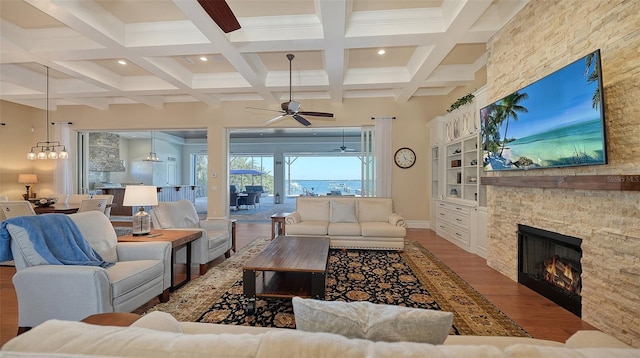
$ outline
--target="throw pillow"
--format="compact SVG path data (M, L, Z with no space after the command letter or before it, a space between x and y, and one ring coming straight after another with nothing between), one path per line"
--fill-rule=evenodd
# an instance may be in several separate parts
M387 342L404 341L437 344L442 344L449 334L453 321L453 313L448 312L388 305L375 304L368 302L354 302L324 301L294 297L292 301L297 329L314 332L325 332L339 334L349 338L356 338Z
M330 222L339 223L354 223L358 222L355 212L355 201L343 201L331 200L331 215Z
M360 222L387 222L390 216L393 212L392 207L392 201L387 199L367 198L363 198L358 200L358 217Z
M178 321L170 314L164 312L158 311L153 311L145 315L133 323L130 327L138 327L156 330L161 331L177 333L183 333L182 327Z
M49 264L35 249L30 239L27 230L19 226L11 224L7 224L6 228L9 232L12 238L20 249L27 264L31 266L45 265Z
M302 221L329 221L329 201L325 199L317 198L298 198L296 205L296 210L300 215Z

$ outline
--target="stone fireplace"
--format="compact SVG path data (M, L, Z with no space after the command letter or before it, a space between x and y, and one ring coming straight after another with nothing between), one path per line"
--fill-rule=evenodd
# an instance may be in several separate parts
M640 346L640 342L635 341L640 335L640 302L637 298L640 294L640 218L640 193L636 191L624 191L534 188L528 187L496 186L488 185L487 190L488 228L488 265L518 282L518 224L534 227L582 239L581 246L581 318L590 324L634 346Z
M580 317L581 313L582 268L581 261L582 254L581 247L581 239L525 225L518 225L518 282L528 287Z

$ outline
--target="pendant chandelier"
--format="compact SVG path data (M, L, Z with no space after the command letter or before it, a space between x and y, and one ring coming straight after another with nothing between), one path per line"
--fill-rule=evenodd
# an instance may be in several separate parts
M65 147L58 141L50 141L49 124L49 67L45 65L46 69L46 76L47 80L46 85L46 141L41 142L37 142L35 146L32 146L30 151L27 156L28 160L45 159L68 159L68 153ZM59 153L55 150L60 150Z
M142 160L144 161L159 162L163 162L162 161L157 155L155 151L155 144L154 137L154 133L152 130L151 135L151 150L148 157L145 159Z

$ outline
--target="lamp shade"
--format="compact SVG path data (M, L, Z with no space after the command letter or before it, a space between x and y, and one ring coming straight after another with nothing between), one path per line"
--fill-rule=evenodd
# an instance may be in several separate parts
M133 185L129 185L125 187L123 203L124 206L153 206L158 205L157 190L156 186Z
M31 184L36 183L38 182L36 174L19 174L18 181L19 183L26 184Z

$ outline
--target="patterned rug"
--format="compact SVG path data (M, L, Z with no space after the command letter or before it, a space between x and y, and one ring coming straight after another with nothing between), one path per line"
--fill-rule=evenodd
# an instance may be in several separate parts
M526 332L418 243L407 241L403 252L364 250L330 250L326 295L326 300L353 301L364 300L375 303L449 311L454 313L454 323L450 334L472 335L529 336ZM172 294L169 302L156 305L150 311L158 310L170 313L179 320L212 323L295 328L295 320L290 300L276 299L257 299L255 315L248 314L246 308L247 300L242 293L242 266L271 241L265 237L260 237L239 252Z

